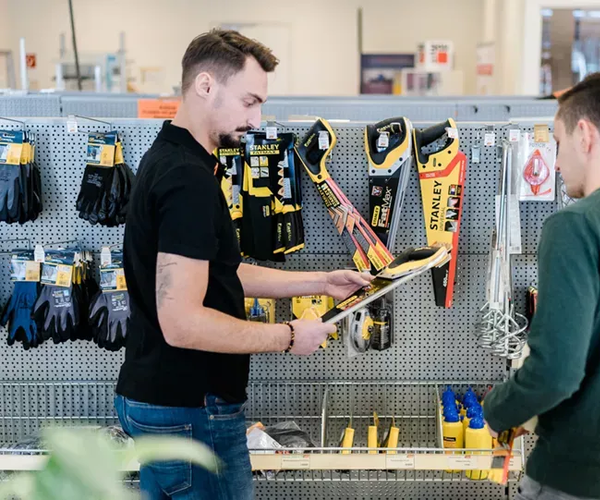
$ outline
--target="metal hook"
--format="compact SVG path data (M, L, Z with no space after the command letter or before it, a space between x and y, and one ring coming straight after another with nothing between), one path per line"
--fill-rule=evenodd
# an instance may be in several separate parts
M26 241L27 243L27 249L31 251L31 240L28 238L13 238L9 239L4 239L0 240L0 244L3 243L16 242L20 241L22 242ZM5 251L0 251L0 255L4 255L12 253L12 250L9 250Z
M283 128L286 126L275 120L268 120L267 122L267 126L271 126L276 125Z
M73 240L59 241L55 242L51 242L43 244L43 247L48 247L58 245L64 245L74 243L77 245L77 249L81 252L83 252L83 247L81 244L80 240L74 239Z
M112 128L114 129L115 128L113 123L98 119L75 114L76 115L69 115L74 118L78 118L95 122L101 123L107 125Z
M23 131L25 131L26 123L26 122L19 120L18 120L11 118L4 117L0 117L0 120L8 121L10 122L19 123L22 127Z

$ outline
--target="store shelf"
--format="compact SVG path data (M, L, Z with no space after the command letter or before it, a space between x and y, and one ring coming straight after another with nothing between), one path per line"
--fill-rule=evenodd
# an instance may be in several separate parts
M451 471L483 470L490 469L492 450L444 450L442 446L441 423L439 416L439 393L442 383L420 382L296 382L263 381L250 383L248 391L247 419L249 424L259 422L266 426L286 421L293 421L308 434L316 447L251 450L251 462L257 480L410 481L453 481L466 479L464 473ZM44 466L48 454L42 450L14 449L14 445L39 429L51 425L71 426L84 425L112 425L118 422L112 404L114 385L109 382L66 382L45 384L35 383L0 383L0 395L7 404L0 413L0 435L5 445L0 447L0 471L38 470ZM377 411L380 419L380 435L393 417L400 431L398 448L366 448L366 433L373 411ZM342 431L348 424L351 415L355 434L353 448L340 448L338 441ZM523 467L522 444L520 440L509 467L516 478ZM464 390L469 384L479 393L486 391L490 383L471 384L450 382L455 389ZM131 473L140 469L134 462L124 469Z

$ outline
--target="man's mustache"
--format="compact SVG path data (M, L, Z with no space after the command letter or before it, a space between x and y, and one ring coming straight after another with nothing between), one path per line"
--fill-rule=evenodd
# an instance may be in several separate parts
M236 129L236 132L240 132L244 133L252 130L252 127L245 126L247 127L241 127Z

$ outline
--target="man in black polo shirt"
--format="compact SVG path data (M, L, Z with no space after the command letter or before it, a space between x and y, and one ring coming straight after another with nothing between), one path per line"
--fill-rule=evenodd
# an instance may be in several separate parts
M259 324L245 320L244 296L278 298L322 293L341 299L371 279L351 271L295 273L241 264L240 252L227 205L215 176L216 158L209 153L217 147L237 147L245 132L260 125L261 107L267 95L267 73L273 71L278 62L269 49L232 31L215 30L193 39L184 56L182 83L183 101L173 123L166 122L152 146L141 161L129 207L124 246L124 264L131 302L131 320L125 358L117 385L116 409L124 429L134 438L143 435L176 435L198 440L210 446L226 465L214 475L187 462L161 462L141 469L141 487L149 500L172 498L179 500L204 499L242 500L252 498L252 482L243 411L249 367L249 354L286 351L300 355L312 354L335 328L320 321L299 320L286 324Z

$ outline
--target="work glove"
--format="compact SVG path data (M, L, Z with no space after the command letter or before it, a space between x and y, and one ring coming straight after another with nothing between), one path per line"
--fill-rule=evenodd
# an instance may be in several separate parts
M108 167L91 165L87 165L84 174L76 203L76 207L79 212L79 216L93 224L102 223L104 219L99 212L103 210L102 215L104 215L106 208L102 205L107 203L106 198L114 178L114 167Z
M127 291L117 291L101 292L100 290L92 300L90 307L90 323L94 331L94 341L102 348L112 351L116 351L122 348L125 344L129 323L130 310L129 303L129 296Z
M22 173L20 165L0 164L0 221L11 223L18 222L20 218L22 198Z
M13 345L15 341L22 343L25 350L36 347L44 341L38 333L38 329L32 315L32 311L38 295L38 283L32 282L17 281L14 285L13 293L9 301L4 308L0 320L0 326L5 326L8 330L7 342L9 346Z
M79 325L79 306L76 300L76 296L73 292L73 287L61 287L53 285L43 284L38 298L35 304L33 314L38 328L44 340L51 339L57 344L76 337L76 330Z
M127 164L121 164L117 166L123 174L123 191L120 206L116 218L117 224L124 224L126 221L126 217L128 205L131 194L135 180L135 175L131 169Z
M75 337L72 337L71 340L93 340L94 334L94 330L89 320L89 315L91 298L94 297L99 290L99 286L95 279L88 275L81 284L73 284L74 293L76 296L76 302L79 307L79 316L80 320L79 325L75 332Z

